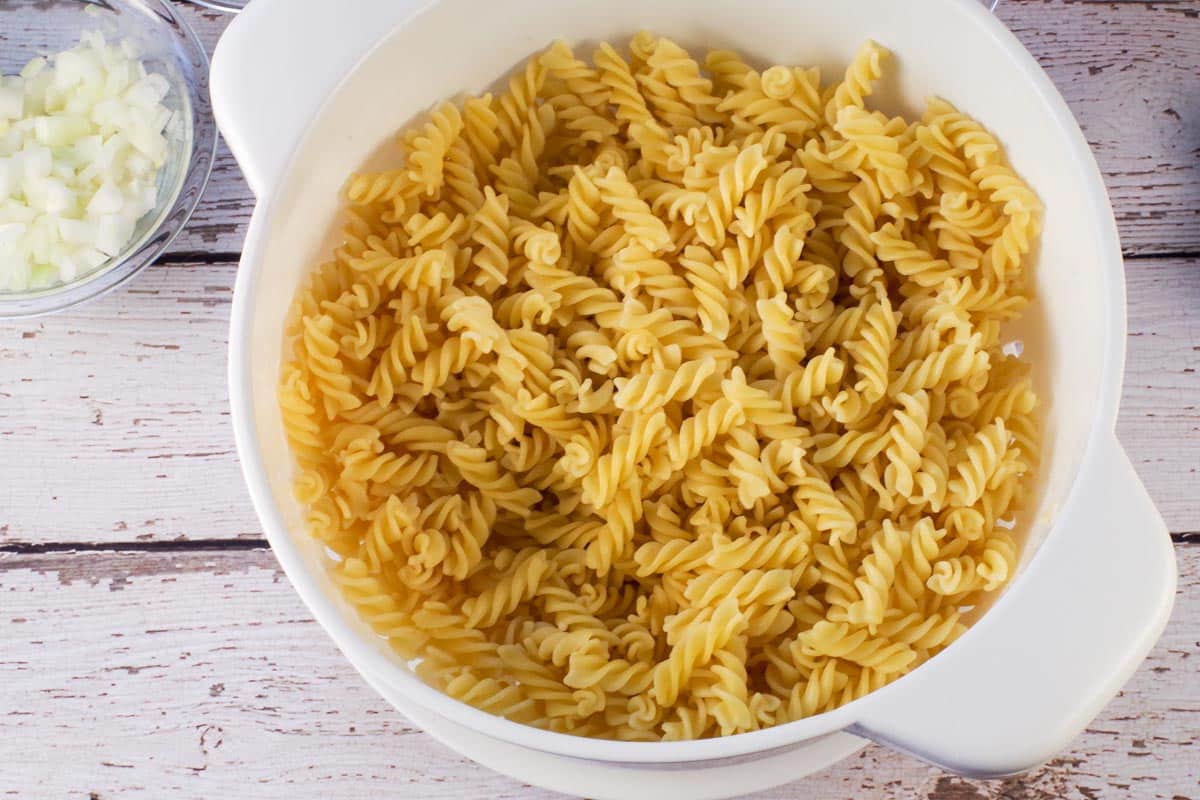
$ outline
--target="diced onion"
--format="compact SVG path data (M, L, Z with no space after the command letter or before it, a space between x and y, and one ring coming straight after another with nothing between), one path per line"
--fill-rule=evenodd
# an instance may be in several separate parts
M18 78L7 86L0 85L0 120L14 120L19 119L23 116L24 106L24 92Z
M16 77L0 77L0 292L26 290L68 281L94 270L121 253L133 239L139 220L156 207L159 173L169 154L166 130L175 117L163 104L171 85L163 75L148 73L131 43L109 44L99 32L84 32L78 46L46 58L33 58Z

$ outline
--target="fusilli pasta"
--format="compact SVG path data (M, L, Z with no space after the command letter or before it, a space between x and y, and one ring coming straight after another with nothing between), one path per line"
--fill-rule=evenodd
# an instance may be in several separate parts
M640 33L626 56L603 43L588 63L561 41L528 62L499 93L441 105L402 138L403 165L350 177L345 240L295 299L278 398L309 531L335 555L332 576L350 604L430 684L478 708L551 731L640 741L728 735L811 716L857 699L935 656L965 630L961 616L1006 584L1017 568L1020 538L1012 529L1038 459L1037 396L1026 364L1004 352L1003 327L1027 305L1027 259L1040 225L1040 206L984 127L938 98L912 125L866 107L888 52L868 41L838 83L822 89L817 70L777 65L760 72L729 50L697 59L668 39Z

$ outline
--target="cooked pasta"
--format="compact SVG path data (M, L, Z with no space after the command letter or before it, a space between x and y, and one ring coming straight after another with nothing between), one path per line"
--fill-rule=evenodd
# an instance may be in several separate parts
M1037 398L1026 365L1005 352L1002 328L1029 302L1028 254L1039 230L1040 206L984 127L939 99L913 124L867 107L889 53L867 42L838 83L822 88L816 70L777 65L759 72L730 50L695 59L674 42L642 32L627 57L603 43L590 64L561 41L528 62L500 93L444 104L400 139L403 162L390 170L352 175L345 192L351 213L343 243L295 299L278 397L309 531L332 552L334 580L356 611L437 689L484 710L556 732L641 741L730 735L823 713L896 679L947 647L965 630L964 617L1012 578L1020 552L1013 526L1038 460Z

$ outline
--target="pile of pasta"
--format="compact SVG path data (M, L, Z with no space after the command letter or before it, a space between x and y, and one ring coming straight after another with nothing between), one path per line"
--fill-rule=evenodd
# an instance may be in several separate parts
M843 76L823 88L817 70L776 65L760 73L730 51L709 51L702 64L669 39L641 32L626 55L603 43L586 63L561 41L530 60L500 92L446 103L399 137L399 167L350 178L345 240L295 300L279 397L309 528L332 552L332 576L364 619L430 684L477 708L555 732L633 740L689 739L750 731L837 708L916 668L964 632L964 620L1011 576L1019 554L1011 529L1037 461L1036 399L1027 367L1005 344L1001 329L1030 299L1023 263L1038 232L1040 205L981 125L936 98L913 123L865 107L889 53L868 41Z

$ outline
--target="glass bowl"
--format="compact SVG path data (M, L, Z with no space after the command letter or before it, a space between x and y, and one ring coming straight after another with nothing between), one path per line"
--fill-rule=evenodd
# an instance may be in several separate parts
M168 157L159 174L156 207L140 219L129 243L120 254L70 281L53 286L13 292L0 291L0 318L28 317L53 312L92 299L124 283L154 261L182 229L200 200L213 164L217 135L209 101L207 53L193 31L168 0L0 0L0 74L14 75L33 57L50 55L76 46L83 31L99 30L110 41L131 40L148 71L164 75L171 87L162 102L174 115L167 127Z
M230 13L238 13L244 9L249 0L190 0L193 4L214 10Z

